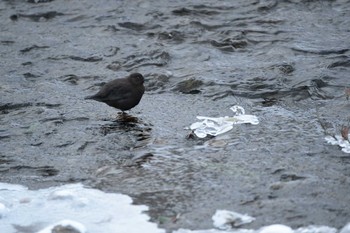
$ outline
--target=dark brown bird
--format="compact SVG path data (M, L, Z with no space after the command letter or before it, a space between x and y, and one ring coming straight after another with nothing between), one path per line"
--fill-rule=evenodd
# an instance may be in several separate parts
M144 84L143 86L144 81L144 77L139 73L132 73L127 77L113 80L105 84L96 95L89 96L84 99L92 99L101 102L105 103L108 105L121 110L123 112L132 108L136 106L140 101L144 93L145 89Z

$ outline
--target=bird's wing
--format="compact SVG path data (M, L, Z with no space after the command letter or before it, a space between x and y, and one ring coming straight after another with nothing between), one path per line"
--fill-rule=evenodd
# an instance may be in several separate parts
M119 100L127 98L132 95L132 89L130 89L130 86L117 86L119 87L114 87L107 91L108 92L105 97L109 99L107 100Z
M120 93L121 96L129 91L129 88L122 84L121 80L117 79L104 85L101 89L95 96L101 99L105 99L108 98L108 99L113 96L117 96L116 93Z

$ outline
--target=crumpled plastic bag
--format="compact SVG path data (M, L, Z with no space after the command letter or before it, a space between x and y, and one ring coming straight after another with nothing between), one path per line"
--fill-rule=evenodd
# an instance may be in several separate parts
M235 105L229 109L234 112L234 116L229 117L229 116L214 118L213 117L197 116L197 119L202 120L201 122L196 122L191 124L190 128L195 135L200 138L204 138L208 135L215 136L225 133L231 130L235 124L240 124L249 123L254 125L259 124L258 118L254 115L249 115L245 114L245 111L243 107Z

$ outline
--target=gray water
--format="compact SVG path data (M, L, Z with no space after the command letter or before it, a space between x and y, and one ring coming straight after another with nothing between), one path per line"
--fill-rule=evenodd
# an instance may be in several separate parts
M350 157L337 147L325 143L324 136L339 135L342 126L349 125L349 103L345 90L349 88L350 52L350 0L311 1L288 0L184 1L100 1L0 0L0 181L25 185L34 189L79 182L109 192L123 193L132 196L136 203L149 205L152 221L169 230L181 228L199 229L212 228L211 217L217 209L227 209L254 216L257 220L247 226L253 228L276 223L297 227L315 224L340 228L350 220ZM102 103L84 100L85 96L93 94L106 82L118 77L123 77L132 72L140 72L145 76L146 93L138 106L128 112L131 120L125 122L121 120L117 110ZM243 106L248 114L255 114L260 119L260 125L238 125L222 136L204 139L188 138L189 130L184 129L194 123L198 115L216 117L230 115L230 107L236 104Z

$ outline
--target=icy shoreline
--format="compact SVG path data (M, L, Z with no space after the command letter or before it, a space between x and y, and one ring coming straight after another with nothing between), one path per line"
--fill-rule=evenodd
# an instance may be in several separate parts
M130 197L122 194L106 193L96 189L85 188L82 184L71 184L58 187L52 187L47 189L31 190L23 186L4 183L0 183L0 232L13 233L20 231L41 233L62 232L70 232L83 233L94 232L115 233L130 232L163 233L166 231L158 227L155 223L149 222L149 216L144 213L149 207L142 205L133 205ZM230 211L222 210L218 210L213 217L214 225L217 229L201 230L178 229L174 233L286 233L350 233L350 223L339 231L335 228L324 226L311 226L299 228L294 230L288 226L277 224L262 227L256 230L232 228L253 222L255 218Z

